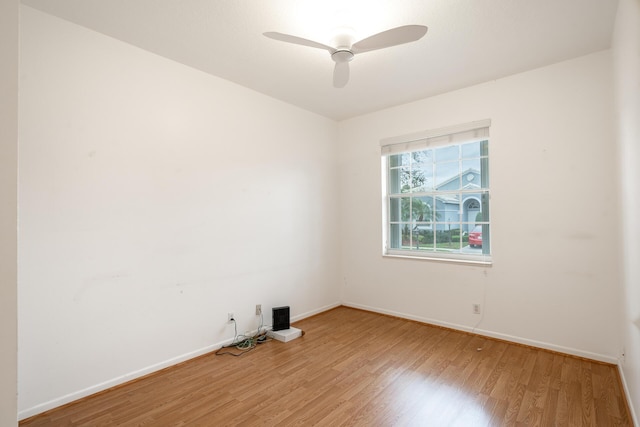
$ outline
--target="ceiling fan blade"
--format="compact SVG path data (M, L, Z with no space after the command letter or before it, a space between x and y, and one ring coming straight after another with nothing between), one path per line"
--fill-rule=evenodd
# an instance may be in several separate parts
M350 73L349 62L337 62L334 69L333 82L334 87L341 88L345 87L349 80Z
M428 28L426 26L418 25L406 25L387 30L371 36L357 42L352 46L351 51L355 54L380 49L411 42L416 41L423 37L426 33Z
M269 38L276 40L305 46L327 50L332 53L336 50L329 46L314 41L291 35L277 32L266 32L262 34Z

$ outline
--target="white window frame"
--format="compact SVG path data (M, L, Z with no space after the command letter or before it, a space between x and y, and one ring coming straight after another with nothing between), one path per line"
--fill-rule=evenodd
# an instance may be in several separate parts
M392 198L398 198L397 194L391 195L389 191L390 167L388 158L392 155L467 143L477 141L489 140L489 129L492 122L488 119L469 123L384 139L380 141L381 148L383 227L382 246L383 256L414 259L452 262L469 264L492 265L490 232L491 227L487 226L483 233L483 246L488 248L483 254L471 254L456 252L445 252L403 249L394 249L390 247L390 236L391 232L390 209ZM489 216L490 185L487 174L487 186L480 191L487 195L486 206L486 215ZM483 222L490 225L490 217L486 217ZM435 189L432 194L439 193ZM462 200L459 208L462 209ZM464 193L462 188L459 192Z

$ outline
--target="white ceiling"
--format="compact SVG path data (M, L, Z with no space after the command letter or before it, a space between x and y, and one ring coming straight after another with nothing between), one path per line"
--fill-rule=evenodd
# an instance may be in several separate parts
M419 99L609 48L618 0L22 0L25 4L179 62L325 116L339 120ZM358 55L351 64L351 80L344 89L332 87L333 62L327 51L275 41L261 35L267 31L277 31L331 44L335 28L346 25L353 27L357 40L387 29L406 24L420 24L430 27L425 37L416 42Z

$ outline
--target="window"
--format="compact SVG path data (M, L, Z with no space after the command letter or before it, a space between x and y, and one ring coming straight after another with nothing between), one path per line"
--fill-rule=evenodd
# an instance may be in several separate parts
M490 121L479 122L402 137L382 140L382 161L385 179L383 183L384 203L384 255L429 258L471 262L487 264L491 262L489 203L490 198L489 177L489 129Z

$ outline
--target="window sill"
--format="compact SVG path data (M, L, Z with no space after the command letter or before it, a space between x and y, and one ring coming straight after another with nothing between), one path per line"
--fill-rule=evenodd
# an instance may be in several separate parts
M408 253L383 253L383 258L409 259L411 260L430 261L477 266L490 267L493 265L491 257L468 257L462 256L453 258L451 255L445 256L438 256L433 254L425 255L419 255Z

